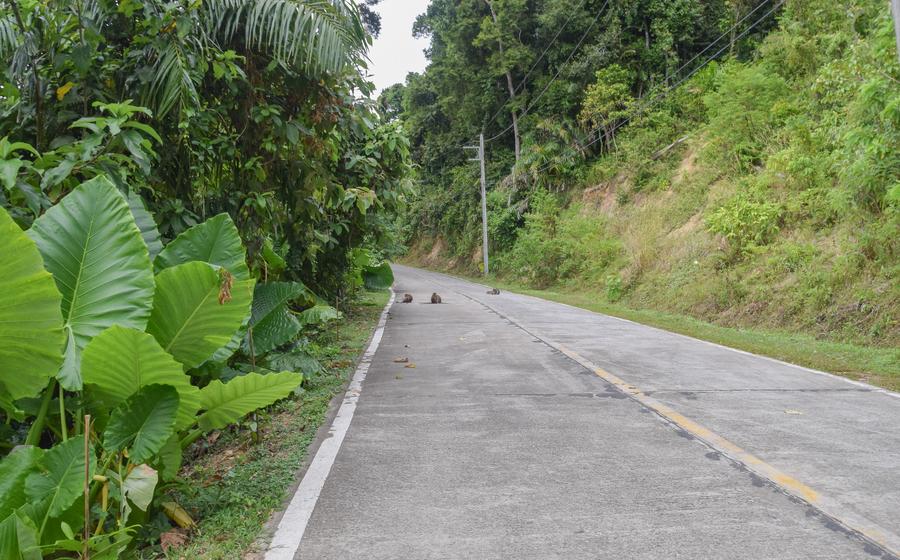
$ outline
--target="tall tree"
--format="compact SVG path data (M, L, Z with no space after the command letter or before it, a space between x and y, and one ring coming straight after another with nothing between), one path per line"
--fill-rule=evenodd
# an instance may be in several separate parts
M490 10L491 20L482 25L482 33L478 39L482 45L495 40L497 47L496 56L491 56L491 61L505 77L509 95L509 107L512 124L515 158L518 163L520 156L520 138L516 99L516 89L512 73L514 68L521 65L530 58L528 50L517 37L522 31L519 25L527 19L527 6L525 0L484 0ZM502 10L503 19L498 18L498 10ZM503 48L506 41L507 48Z

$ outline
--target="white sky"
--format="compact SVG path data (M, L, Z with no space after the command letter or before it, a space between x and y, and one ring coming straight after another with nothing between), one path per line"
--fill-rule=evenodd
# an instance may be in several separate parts
M429 0L383 0L375 8L382 17L382 26L379 38L374 41L369 53L371 61L369 69L370 79L376 84L376 91L373 96L377 96L382 90L391 85L404 82L408 72L421 72L425 69L427 62L423 51L429 46L428 38L414 39L412 35L412 26L417 16L427 10Z

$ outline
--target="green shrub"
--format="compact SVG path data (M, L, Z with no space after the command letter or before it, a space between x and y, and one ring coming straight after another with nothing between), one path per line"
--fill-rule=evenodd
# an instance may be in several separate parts
M159 507L158 484L174 480L181 465L182 449L207 432L224 427L291 394L303 380L302 373L249 371L224 383L218 377L244 338L254 347L253 330L268 350L296 335L286 303L303 295L302 286L279 283L276 290L256 290L246 262L246 252L233 220L225 213L193 226L163 247L154 221L146 209L121 193L105 175L80 184L36 220L26 234L0 207L0 257L11 264L0 293L0 411L29 430L24 440L0 440L3 448L16 448L0 462L0 474L25 489L3 495L1 558L56 558L85 546L104 558L116 558L135 546L134 527ZM84 476L90 479L91 520L83 517ZM86 545L76 538L87 521L98 527ZM47 407L55 395L59 414L50 415ZM43 404L38 408L27 405L36 398ZM38 544L42 549L21 553Z
M622 279L616 275L608 275L606 281L606 296L608 301L613 303L618 301L622 298L624 290Z
M707 216L706 223L708 231L721 235L727 240L729 249L734 256L740 256L747 253L754 247L767 244L778 231L782 210L781 206L777 203L759 200L753 195L741 192Z
M706 130L711 141L712 153L716 159L738 171L746 171L761 163L766 147L773 139L780 121L790 113L791 109L785 102L791 89L783 78L763 65L745 65L736 63L722 65L718 78L718 88L703 98L708 109L709 123Z
M818 251L814 245L806 243L805 244L788 242L773 247L770 255L767 260L769 267L779 274L796 272L802 269L812 262Z

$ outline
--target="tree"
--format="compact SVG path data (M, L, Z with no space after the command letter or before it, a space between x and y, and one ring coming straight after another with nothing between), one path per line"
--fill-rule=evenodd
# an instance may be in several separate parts
M376 38L380 35L381 27L381 15L372 8L378 5L382 0L364 0L357 3L357 4L362 22L366 29L372 37Z
M614 145L614 134L616 126L624 119L630 115L634 102L630 89L631 80L628 71L615 63L597 72L595 82L587 88L581 111L579 115L579 121L584 125L593 129L602 131L605 147L610 150Z
M214 0L184 4L154 0L116 4L90 2L2 0L14 8L0 16L0 56L4 62L0 100L0 138L7 135L58 155L41 159L34 170L49 179L28 197L55 200L88 176L84 162L126 154L141 166L107 165L121 189L142 193L159 222L163 236L170 239L195 223L219 212L230 212L247 240L251 261L260 265L267 243L287 258L287 274L310 283L326 295L343 291L347 248L375 241L391 229L374 215L400 204L405 160L396 158L394 128L384 128L372 103L363 99L370 87L362 77L365 50L370 42L354 0ZM133 119L137 126L151 126L161 140L141 141L137 129L116 129L101 143L97 124L82 120L101 117L100 101L123 100L150 108ZM0 202L28 225L24 195L15 189L9 193L0 192ZM380 152L365 174L359 161L382 142L394 142L395 148ZM89 140L82 153L60 152L62 147Z
M484 0L490 11L490 20L485 19L482 24L482 31L476 39L476 45L485 45L496 43L497 52L490 56L488 61L492 68L505 77L509 95L509 103L514 142L515 158L517 162L520 157L520 139L516 99L516 88L514 84L512 72L524 67L531 58L529 49L517 38L522 32L522 26L528 19L528 8L525 0Z

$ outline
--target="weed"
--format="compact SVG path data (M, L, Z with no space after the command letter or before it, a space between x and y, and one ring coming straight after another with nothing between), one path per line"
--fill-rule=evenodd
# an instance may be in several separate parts
M247 426L224 431L211 443L200 442L202 455L182 475L185 483L178 486L173 495L200 523L198 533L183 547L170 549L166 558L202 557L206 560L230 560L242 557L251 547L267 519L282 505L286 492L293 482L319 427L325 420L332 398L342 392L353 371L356 360L365 345L387 299L388 292L364 292L359 302L353 304L340 325L322 332L308 347L311 354L325 365L325 372L313 378L296 400L289 400L272 407L260 420L261 442L254 444Z

